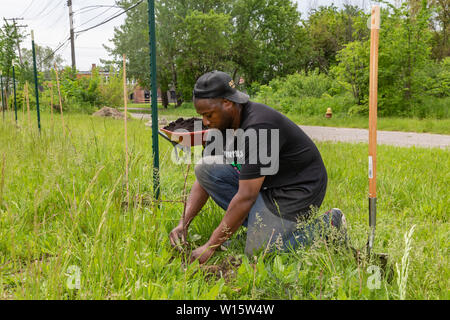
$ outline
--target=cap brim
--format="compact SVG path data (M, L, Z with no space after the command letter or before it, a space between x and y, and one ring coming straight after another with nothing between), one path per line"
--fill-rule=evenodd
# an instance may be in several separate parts
M236 91L236 92L230 95L222 97L236 103L244 104L248 102L249 100L249 96L246 94L237 90Z

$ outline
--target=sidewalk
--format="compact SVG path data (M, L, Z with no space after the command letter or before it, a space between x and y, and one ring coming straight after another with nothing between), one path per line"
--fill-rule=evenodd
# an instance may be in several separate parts
M433 134L425 133L404 132L392 131L377 131L377 144L391 145L398 146L409 147L413 146L420 147L427 147L450 148L450 135ZM341 128L316 126L302 126L301 127L309 137L317 141L332 141L349 142L353 143L357 142L364 143L368 143L368 129Z

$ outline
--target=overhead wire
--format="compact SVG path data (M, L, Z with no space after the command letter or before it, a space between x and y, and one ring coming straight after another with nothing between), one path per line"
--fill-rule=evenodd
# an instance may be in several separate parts
M63 42L59 44L57 48L52 51L52 53L51 53L41 60L40 59L39 64L41 64L45 62L49 59L53 57L56 53L57 52L62 49L62 48L65 44L67 47L68 43L69 45L70 37Z
M26 9L18 16L23 17L26 12L31 8L34 2L34 0L31 0L30 4L26 7Z
M135 4L124 10L119 12L115 12L113 15L108 18L97 24L79 31L75 31L75 37L77 38L81 33L86 32L93 29L98 27L118 17L131 10L141 4L144 0L141 0ZM46 61L54 56L58 51L63 50L68 46L70 41L70 37L67 37L64 41L62 40L53 51L39 62L40 64ZM93 18L97 18L112 8L117 7L118 6L110 6L109 8ZM44 12L49 6L51 2L49 3L47 2L45 7L37 16ZM34 1L32 0L29 6L24 12L24 13L30 8ZM56 7L53 7L52 11ZM95 8L99 8L99 6ZM94 19L90 19L90 21ZM84 23L85 24L88 22Z
M54 6L46 13L39 18L43 18L47 16L51 13L60 5L62 5L60 4L62 3L57 1L55 6Z
M60 12L59 16L55 19L52 21L49 20L51 19L43 19L43 20L37 27L45 26L49 28L51 28L59 22L60 20L66 16L66 11L63 9L65 8L64 3L57 3L57 6L53 7L50 11L43 16L42 15L41 19L47 16L51 13L56 13ZM57 8L57 7L62 4L63 6L58 9Z
M74 12L74 15L88 12L105 7L110 7L121 8L120 6L112 5L98 5L94 6L89 6L79 9L78 10ZM89 10L84 10L84 9L88 9Z
M64 12L47 28L51 28L56 25L66 16L66 12Z
M105 10L99 14L94 17L83 23L76 27L78 28L84 25L97 18L101 16L113 8L114 7L109 7L109 8Z
M56 20L55 20L47 27L50 29L57 24L65 17L66 17L67 12L65 10L62 10L61 13ZM46 22L49 22L47 21L45 21L44 24L39 25L46 25ZM64 9L64 7L62 8Z
M102 25L114 19L131 10L139 5L144 1L142 0L141 0L135 4L127 9L124 10L117 14L116 14L109 18L105 20L100 23L85 29L79 31L75 31L75 33L79 34L93 29Z
M47 0L47 1L44 7L39 13L32 17L27 20L34 20L40 16L41 14L45 12L52 3L52 2Z

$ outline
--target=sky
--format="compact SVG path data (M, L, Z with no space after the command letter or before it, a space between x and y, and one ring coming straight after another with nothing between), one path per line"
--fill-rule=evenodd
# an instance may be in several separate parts
M27 37L21 46L27 48L31 48L31 40L30 31L34 29L35 40L37 44L55 49L69 37L69 11L67 5L67 0L0 0L0 25L3 25L3 18L24 18L18 21L18 25L28 25L22 29L26 31ZM114 28L122 24L126 15L125 14L98 27L78 35L75 41L76 66L78 70L86 71L91 69L92 64L100 65L100 59L109 59L108 53L102 45L112 46L110 40L114 33ZM93 5L111 6L116 4L114 0L71 0L74 13L74 30L78 31L93 26L122 11L120 8L108 7L92 8ZM298 10L302 13L302 17L306 17L309 10L316 7L333 3L338 6L348 3L363 6L368 10L375 1L363 0L336 0L332 1L318 0L297 0ZM66 65L71 65L71 57L70 42L68 42L57 52L63 57Z

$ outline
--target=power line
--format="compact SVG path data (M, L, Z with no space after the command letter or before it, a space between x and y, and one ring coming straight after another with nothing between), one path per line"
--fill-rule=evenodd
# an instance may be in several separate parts
M112 5L97 5L95 6L90 6L84 7L74 12L74 14L79 14L88 12L105 7L109 7L113 8L113 7L117 8L121 8L120 6ZM89 10L84 10L87 9Z
M113 8L114 7L109 7L109 8L102 12L96 16L92 18L78 26L79 27L84 25L97 18L101 16Z
M139 2L125 10L118 14L111 17L112 18L107 19L100 23L91 27L78 31L77 31L74 33L80 34L80 33L88 31L104 24L114 19L127 12L136 7L144 1L142 0L139 1Z
M112 17L108 18L100 23L88 28L78 31L75 32L76 36L76 38L82 33L91 30L104 24L116 18L140 5L143 1L144 0L141 0L132 6L127 9L126 9L119 13L113 15ZM41 64L51 58L60 50L64 49L68 46L71 39L69 36L66 40L61 43L53 50L51 54L44 58L39 62Z
M31 0L31 1L27 8L24 10L20 16L22 16L30 9L34 2L34 0Z
M50 29L55 25L59 23L62 19L63 18L64 18L66 14L65 10L64 9L57 19L53 21L51 25L48 26L49 30ZM40 27L42 25L41 23Z
M58 4L54 7L48 12L38 19L36 20L43 20L37 25L36 29L37 28L44 26L47 28L51 28L61 20L65 15L64 4L62 3L56 3ZM52 17L58 17L55 19L51 20L49 16L48 20L43 18L52 14L56 14ZM59 16L56 15L60 12ZM58 6L62 6L60 7L58 9Z
M51 1L47 1L45 7L36 15L29 19L30 20L34 20L39 17L43 12L44 14L44 10L45 12L51 4Z
M39 61L39 64L41 64L45 62L49 59L53 57L57 51L61 50L64 45L66 45L66 48L70 40L70 37L63 42L55 49L46 57Z
M54 10L62 3L56 2L56 5L52 7L49 11L39 18L43 18L47 16L51 13L55 11Z

